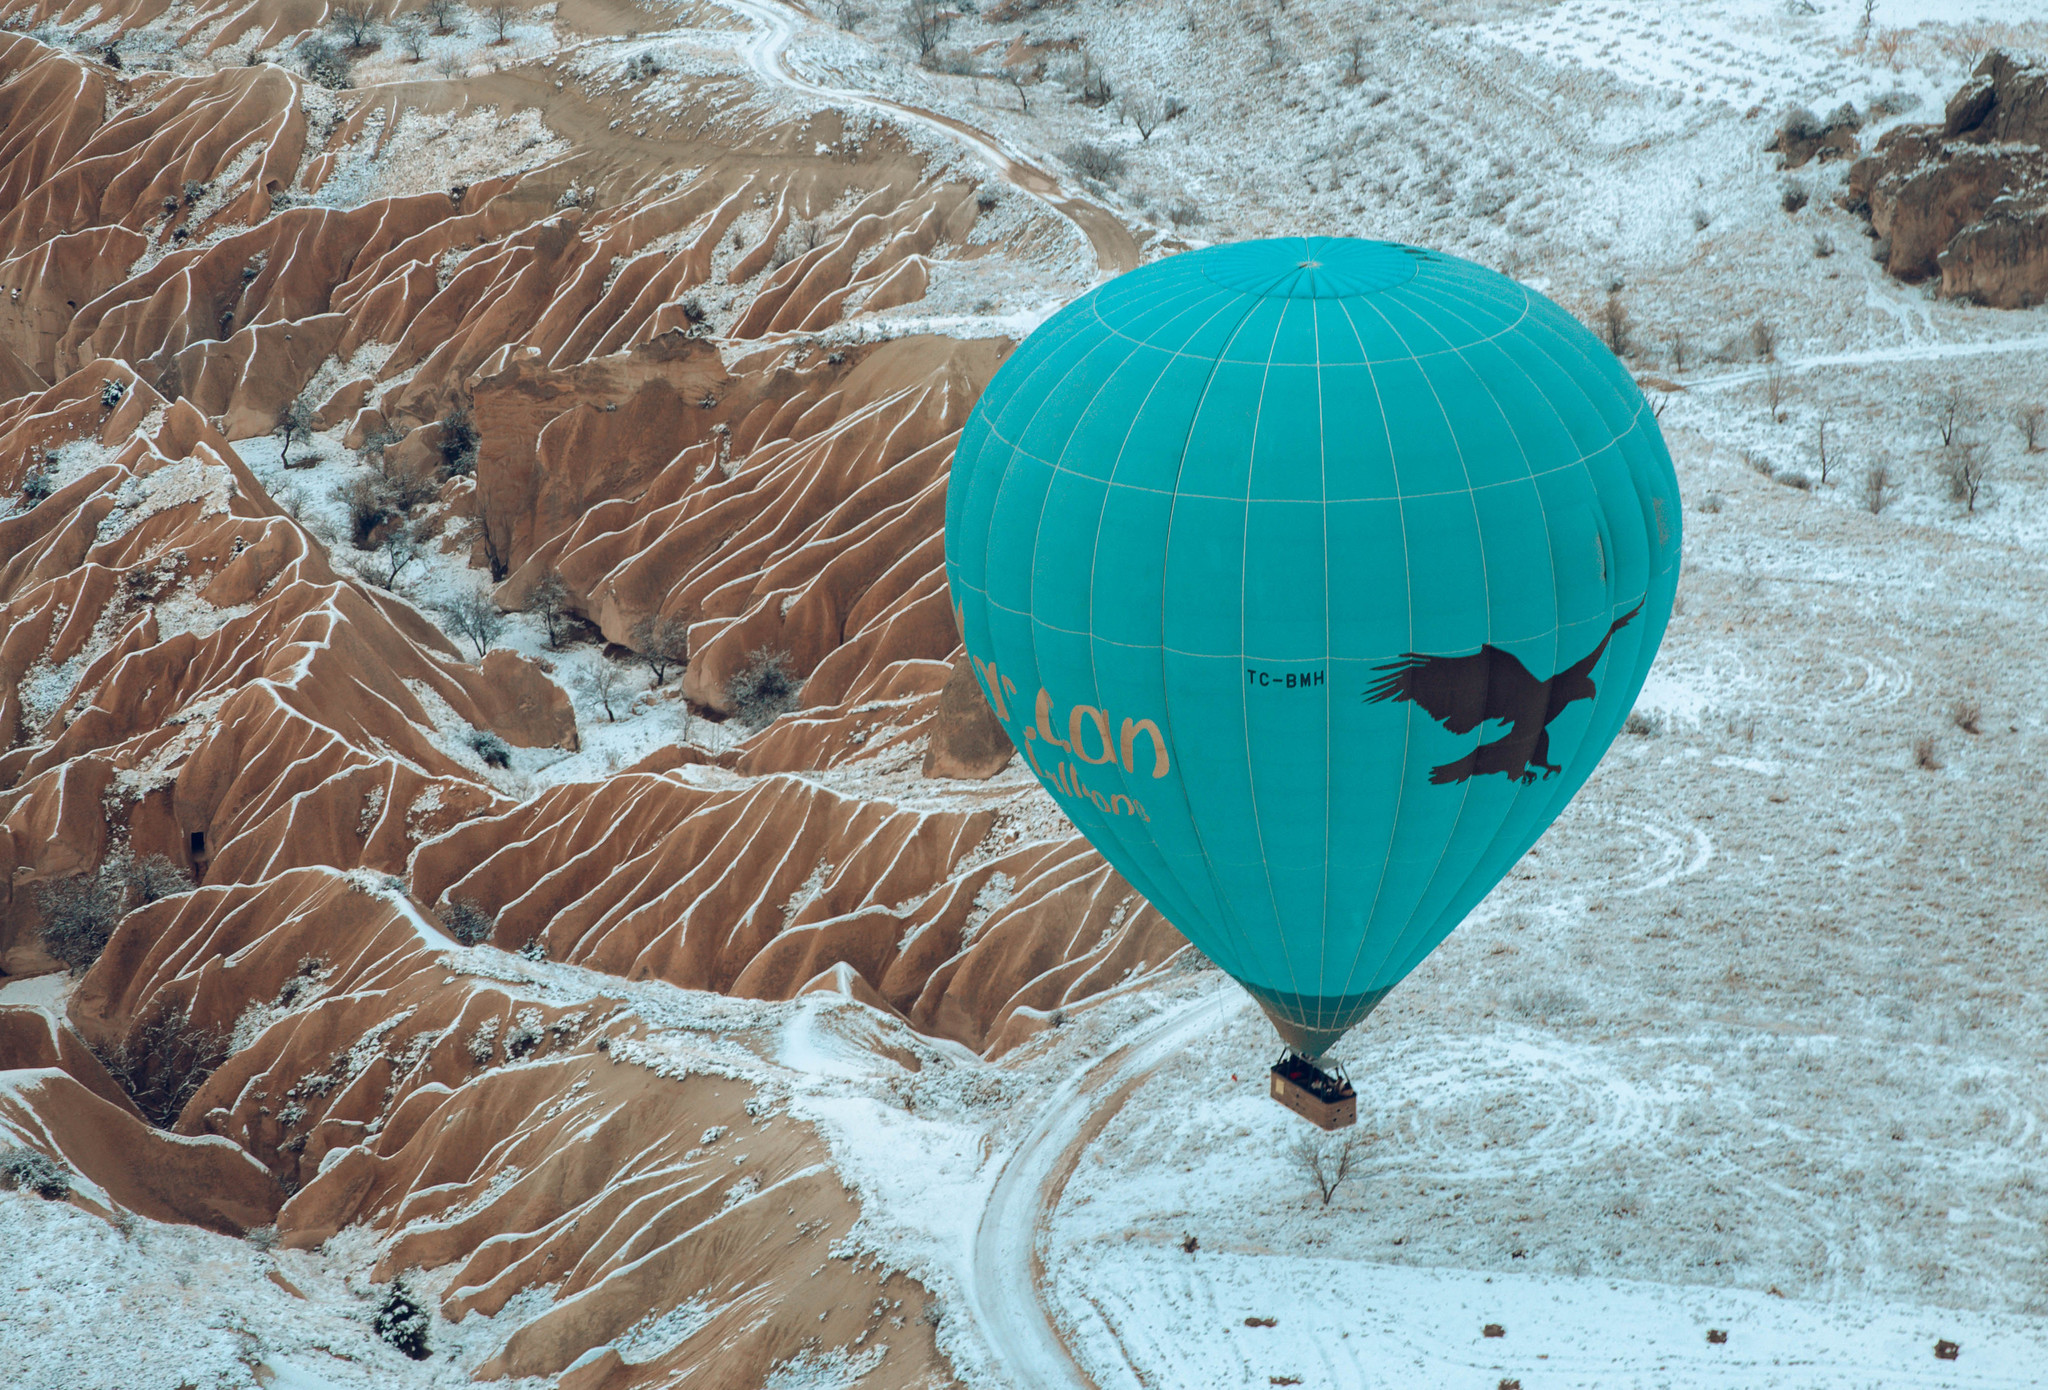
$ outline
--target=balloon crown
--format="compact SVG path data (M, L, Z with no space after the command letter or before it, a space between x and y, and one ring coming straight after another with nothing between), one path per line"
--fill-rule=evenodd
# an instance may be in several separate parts
M1209 280L1226 288L1267 297L1300 298L1344 298L1380 292L1404 284L1415 275L1418 263L1431 257L1428 250L1396 243L1332 237L1288 237L1233 243L1188 253Z

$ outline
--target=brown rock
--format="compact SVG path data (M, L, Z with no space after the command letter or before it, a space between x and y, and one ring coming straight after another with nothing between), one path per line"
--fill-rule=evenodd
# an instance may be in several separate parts
M963 778L984 780L1001 771L1015 754L1009 737L991 709L972 668L972 658L963 650L955 660L951 676L939 697L937 709L928 725L928 746L921 773L927 778Z

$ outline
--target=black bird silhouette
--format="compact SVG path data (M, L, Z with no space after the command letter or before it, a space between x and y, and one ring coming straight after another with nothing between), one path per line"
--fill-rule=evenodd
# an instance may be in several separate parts
M1488 644L1471 655L1450 657L1407 653L1400 660L1375 668L1384 674L1364 692L1367 702L1413 702L1455 734L1465 734L1489 721L1505 721L1510 727L1499 738L1481 744L1460 760L1433 768L1430 780L1435 786L1466 780L1476 775L1503 774L1525 784L1555 775L1562 768L1548 761L1548 725L1570 703L1597 695L1591 675L1613 635L1641 612L1642 602L1615 622L1589 655L1545 681L1537 681L1515 655Z

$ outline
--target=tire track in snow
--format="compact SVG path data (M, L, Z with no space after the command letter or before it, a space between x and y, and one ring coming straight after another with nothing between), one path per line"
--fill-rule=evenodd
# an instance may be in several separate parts
M1162 1014L1133 1033L1117 1051L1076 1071L1055 1093L1023 1140L1003 1159L975 1232L967 1289L971 1311L1007 1381L1018 1390L1097 1390L1096 1383L1080 1368L1053 1321L1043 1295L1044 1270L1038 1239L1085 1145L1111 1119L1139 1084L1196 1037L1212 1031L1249 1001L1221 978L1203 997Z

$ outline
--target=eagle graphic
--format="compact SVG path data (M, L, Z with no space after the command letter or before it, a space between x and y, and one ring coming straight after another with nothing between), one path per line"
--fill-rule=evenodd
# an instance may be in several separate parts
M1440 656L1411 653L1375 669L1382 674L1365 692L1365 701L1415 703L1453 734L1464 734L1490 721L1504 721L1509 727L1499 738L1480 744L1460 760L1433 768L1429 779L1434 786L1464 781L1476 775L1503 774L1525 785L1560 772L1561 767L1548 761L1548 725L1573 701L1595 698L1596 690L1591 674L1615 633L1642 612L1641 603L1620 618L1587 656L1547 680L1538 681L1515 655L1488 644L1468 656Z

